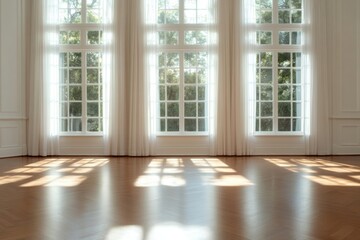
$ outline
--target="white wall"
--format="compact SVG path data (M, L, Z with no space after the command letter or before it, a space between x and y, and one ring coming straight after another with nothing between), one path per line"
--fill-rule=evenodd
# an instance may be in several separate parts
M331 96L330 112L333 154L360 154L360 0L327 0L328 63L330 87L329 91ZM24 4L28 4L28 0L0 0L0 157L24 155L26 151L26 97L25 65L24 15ZM252 154L305 154L304 138L296 137L257 137L252 147ZM62 137L60 141L61 154L78 155L102 155L104 146L102 137ZM175 155L180 153L184 154L206 154L209 150L207 145L208 141L202 137L196 137L184 145L179 145L179 139L160 137L156 148L159 154Z
M22 42L23 36L23 26L22 22L23 18L21 0L1 0L0 3L0 157L22 155L26 154L26 123L25 100L24 59L24 51Z
M360 154L360 0L332 0L328 2L328 13L327 17L328 27L328 49L329 79L332 83L332 128L333 154Z

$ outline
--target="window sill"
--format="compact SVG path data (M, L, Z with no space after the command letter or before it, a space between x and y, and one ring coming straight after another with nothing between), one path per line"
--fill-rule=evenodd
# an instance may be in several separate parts
M172 134L170 133L158 133L157 132L156 137L208 137L209 135L210 134L206 132L206 133L191 134L187 133L181 133L183 134L177 133Z
M79 134L75 133L70 133L66 134L62 133L63 134L59 134L59 137L102 137L105 135L102 133L77 133Z
M306 135L302 132L298 133L254 133L253 136L256 137L302 137Z

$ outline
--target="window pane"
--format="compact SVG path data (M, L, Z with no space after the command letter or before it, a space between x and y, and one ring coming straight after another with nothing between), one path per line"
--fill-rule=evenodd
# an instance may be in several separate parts
M72 7L78 4L77 3L76 1L75 1L73 6L69 6L68 8L60 8L59 11L59 22L61 23L65 23L74 24L81 23L81 9L71 8ZM81 5L79 6L75 6L77 7L81 7Z
M205 100L206 98L206 87L204 86L199 86L198 89L198 100Z
M159 40L159 44L162 45L177 45L178 43L178 32L176 31L160 31L158 34Z
M293 70L293 74L292 76L294 85L295 84L300 84L302 82L301 77L301 70Z
M179 86L175 85L170 85L172 86L167 86L167 100L179 100Z
M60 69L59 78L61 84L68 83L68 70L66 69Z
M99 70L97 69L87 69L87 83L98 83L99 81Z
M281 131L291 131L291 119L279 119L278 122L278 130Z
M72 67L80 67L82 66L81 61L81 53L79 52L70 52L69 55L69 66Z
M179 103L167 103L167 116L170 117L178 117L179 115Z
M68 67L68 54L66 53L60 53L60 57L59 61L60 67Z
M61 119L60 126L60 131L63 132L67 132L68 130L68 120L66 119Z
M278 0L278 7L281 9L289 9L290 7L290 0Z
M167 10L165 13L165 22L169 24L174 24L179 23L179 11L177 10Z
M292 23L302 23L302 11L291 11L291 19Z
M196 103L185 103L185 117L196 117L196 113L197 111L196 107Z
M264 86L260 86L261 92L261 100L272 100L273 98L273 89L271 85L262 85Z
M196 78L197 76L196 69L185 69L184 72L184 82L187 83L196 83Z
M159 87L159 100L160 100L164 101L165 99L165 86L161 85Z
M100 54L95 52L91 53L87 53L87 66L90 67L99 67L100 61Z
M80 69L69 69L69 82L72 83L81 83L82 79L82 70Z
M78 131L82 131L82 120L79 118L70 118L69 120L69 124L70 128L69 131L74 132Z
M87 103L87 116L98 117L99 115L99 105L96 101L95 103Z
M99 100L99 88L96 84L95 86L87 86L87 100Z
M198 71L198 76L197 74L198 79L198 83L200 84L204 84L207 83L207 74L205 69L201 69L199 70Z
M205 31L185 31L185 44L192 45L202 45L207 44L207 38L208 40L207 32Z
M87 23L101 23L102 21L101 10L99 9L95 9L96 8L92 9L88 9L86 15L87 13Z
M270 52L264 52L259 54L260 57L258 57L258 61L257 61L259 66L264 67L272 67L272 53Z
M287 45L290 44L290 33L288 32L283 31L279 32L279 44L283 45Z
M91 119L93 118L87 120L87 131L92 132L96 132L100 131L99 120L100 119Z
M68 37L68 44L80 44L80 31L70 31Z
M291 0L291 4L292 8L299 9L303 8L302 7L302 0Z
M69 99L70 101L79 100L81 101L82 99L82 91L81 86L69 86Z
M301 37L301 33L300 31L298 32L292 32L291 39L291 44L294 45L300 45L302 44Z
M59 0L59 7L62 8L81 8L81 0Z
M196 119L185 119L185 131L196 131Z
M68 103L64 102L66 103L61 103L60 110L61 108L60 115L62 117L68 117Z
M256 15L257 21L255 22L260 23L272 23L272 11L262 10L260 10L256 12L257 16Z
M280 10L278 14L279 23L282 24L286 24L290 23L290 11L284 10L285 11L281 10Z
M302 63L300 62L302 61L301 58L301 53L292 53L292 63L293 67L301 67Z
M258 31L257 34L257 43L260 44L272 44L272 32L260 31Z
M179 131L179 119L168 119L167 122L167 131L171 132L174 131Z
M60 96L61 100L66 101L69 99L68 87L66 86L61 86L60 89Z
M202 132L207 131L207 128L205 119L198 119L198 131Z
M278 103L278 115L281 117L290 117L291 115L291 103L287 102L282 102Z
M301 100L301 86L293 86L293 100L298 101L296 100Z
M197 67L197 54L195 53L185 53L184 56L184 62L186 67Z
M196 100L196 86L185 86L184 91L185 91L185 95L184 93L185 96L184 99L187 100Z
M197 21L197 11L195 10L185 10L184 13L184 22L187 23L196 23Z
M260 74L261 72L261 83L272 83L272 69L261 69Z
M261 119L260 124L261 122L261 131L267 132L268 131L273 131L273 120L271 119Z
M69 112L71 117L73 116L77 116L81 117L82 113L82 103L80 102L70 102L69 104L70 108L69 106Z
M166 69L166 82L169 83L179 83L179 75L180 77L179 70L177 69Z
M164 123L166 123L165 119L161 119L160 122L160 131L164 132L166 128L166 124Z
M281 84L287 84L291 83L291 70L289 69L279 69L278 72L278 83Z
M291 53L278 53L278 65L281 67L290 67L291 65Z
M101 44L102 44L102 31L88 31L87 34L87 43L92 45Z
M198 116L201 117L205 117L205 103L203 102L199 103L198 104Z
M160 103L160 115L161 117L165 117L166 114L165 103Z
M267 9L272 8L272 0L256 0L256 4L258 8L260 8Z
M285 85L285 86L282 85L278 87L278 100L286 100L290 101L291 99L291 87L289 85Z
M262 102L260 106L261 106L261 116L264 117L269 117L273 116L273 106L272 102Z
M302 113L301 108L301 103L299 102L295 102L297 103L293 103L293 109L292 116L295 117L301 117Z
M301 119L299 118L295 119L293 119L292 122L293 126L292 124L292 130L295 131L300 131L302 130L301 123Z
M166 8L169 9L178 9L179 7L179 0L166 0Z

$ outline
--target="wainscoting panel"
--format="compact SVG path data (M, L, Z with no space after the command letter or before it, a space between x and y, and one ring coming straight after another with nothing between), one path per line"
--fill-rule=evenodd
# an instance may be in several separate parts
M25 67L23 29L23 1L19 0L1 0L0 3L0 157L4 157L26 155L26 130L25 89L26 84L24 74Z
M62 136L59 143L60 147L60 155L97 155L99 156L104 155L105 150L104 149L104 140L102 136L73 136L65 137L67 136Z
M0 120L0 157L4 157L17 156L26 155L26 134L25 130L26 120L22 119Z
M360 119L354 120L356 119L334 119L333 128L333 154L360 154Z
M210 155L210 144L208 136L194 136L190 137L182 136L158 136L155 141L156 143L153 149L154 155Z

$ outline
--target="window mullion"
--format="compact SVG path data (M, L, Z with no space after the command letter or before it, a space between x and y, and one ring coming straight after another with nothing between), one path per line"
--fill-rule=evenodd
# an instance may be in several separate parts
M185 122L184 97L184 51L179 51L179 56L180 64L179 66L180 70L179 89L179 110L180 124L179 122L180 129L180 133L183 134L185 133Z
M274 76L275 76L273 80L274 84L273 83L274 89L274 97L273 102L274 106L273 107L274 111L273 114L274 118L273 122L274 126L274 132L277 133L278 133L278 94L278 68L278 51L274 51L273 54L274 63L273 64L273 68Z

